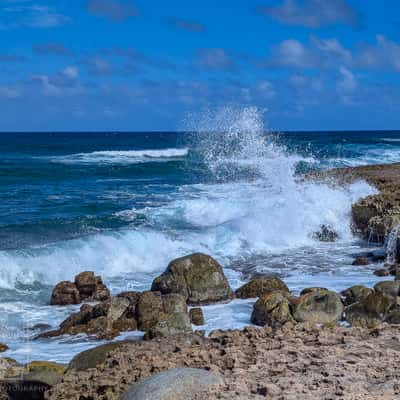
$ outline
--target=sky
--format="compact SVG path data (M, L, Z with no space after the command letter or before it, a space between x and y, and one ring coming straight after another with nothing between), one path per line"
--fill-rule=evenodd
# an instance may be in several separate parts
M353 130L400 129L400 2L394 0L143 0L0 0L0 131L121 131L184 130L189 116L224 107L258 107L264 114L266 126L274 130Z

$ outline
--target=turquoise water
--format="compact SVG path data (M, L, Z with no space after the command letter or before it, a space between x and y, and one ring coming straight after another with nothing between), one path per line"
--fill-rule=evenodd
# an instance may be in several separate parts
M278 273L295 292L305 286L321 285L339 290L356 282L372 285L377 278L371 273L375 267L357 269L350 264L354 256L370 246L351 235L350 226L351 203L375 190L362 181L342 190L323 184L298 182L297 175L303 170L400 161L400 132L328 132L266 133L259 123L248 124L247 120L206 133L1 133L0 141L0 321L3 328L0 339L12 346L8 354L21 360L43 358L66 361L76 352L94 344L83 337L46 341L31 341L34 332L25 330L39 322L55 326L75 308L49 307L48 302L52 286L60 280L71 279L81 270L93 270L102 275L112 291L148 289L153 278L163 270L171 259L195 251L204 251L216 257L224 266L233 287L238 286L243 280L242 272L256 270ZM238 302L225 306L206 307L207 329L245 326L249 322L252 302ZM338 243L317 243L311 236L322 223L332 226L340 235Z

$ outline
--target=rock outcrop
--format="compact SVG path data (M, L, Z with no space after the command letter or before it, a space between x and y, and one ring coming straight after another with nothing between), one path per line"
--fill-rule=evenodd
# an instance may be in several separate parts
M162 275L154 279L151 290L161 292L162 294L177 293L183 296L189 305L200 305L229 300L233 297L233 293L225 276L221 265L211 257L207 255L199 253L195 253L172 261Z
M257 277L253 279L236 290L235 294L237 298L245 299L250 298L256 298L260 297L264 294L273 291L280 291L289 293L289 289L286 285L280 278L272 276L266 276L262 277Z
M54 288L51 296L50 305L65 305L78 304L84 302L104 301L110 299L110 293L107 287L104 285L100 276L95 276L94 272L86 271L77 275L74 282L67 281L59 282Z
M344 305L347 306L360 301L364 300L370 294L374 292L374 290L370 288L368 288L362 285L355 285L341 292L341 295L343 298Z
M179 332L191 332L191 325L187 309L185 298L178 294L171 294L163 295L159 292L146 291L148 292L125 292L109 300L94 305L86 304L82 305L79 312L71 314L68 318L61 323L59 329L39 334L38 337L52 337L67 334L74 335L80 333L85 333L103 339L112 339L124 331L139 330L146 332L149 338L170 335Z

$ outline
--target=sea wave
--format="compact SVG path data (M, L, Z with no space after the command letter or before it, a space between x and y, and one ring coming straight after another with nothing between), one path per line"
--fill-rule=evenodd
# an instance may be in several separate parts
M188 155L189 149L187 148L169 148L165 149L146 149L142 150L110 151L98 151L87 153L80 153L54 157L50 158L52 162L67 164L132 164L150 162L158 162L169 161L173 159L178 159Z

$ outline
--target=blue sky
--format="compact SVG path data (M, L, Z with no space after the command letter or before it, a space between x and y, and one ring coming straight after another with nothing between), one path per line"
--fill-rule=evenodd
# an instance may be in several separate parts
M0 0L0 131L35 130L173 130L185 128L183 121L188 114L230 105L242 107L256 106L265 111L266 122L273 130L400 129L400 3L396 0L214 0L191 1L173 0Z

